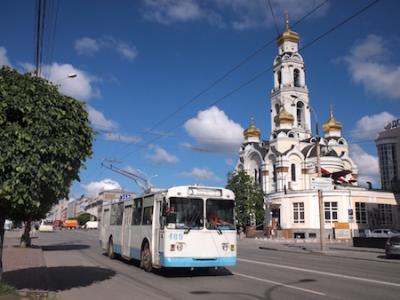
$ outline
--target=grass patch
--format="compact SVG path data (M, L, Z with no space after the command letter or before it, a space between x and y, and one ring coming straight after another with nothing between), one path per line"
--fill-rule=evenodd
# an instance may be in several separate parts
M3 295L11 294L15 294L16 293L16 289L13 287L4 283L0 282L0 296Z

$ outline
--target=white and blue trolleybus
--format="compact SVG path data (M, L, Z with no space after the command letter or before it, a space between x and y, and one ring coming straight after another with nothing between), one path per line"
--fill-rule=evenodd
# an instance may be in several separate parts
M103 249L107 251L109 257L113 258L116 253L127 259L135 259L140 260L140 266L147 271L162 268L188 267L190 268L235 266L236 262L236 231L234 213L234 193L228 189L211 187L195 186L176 186L168 189L149 192L132 199L107 202L103 202L100 230L100 242Z

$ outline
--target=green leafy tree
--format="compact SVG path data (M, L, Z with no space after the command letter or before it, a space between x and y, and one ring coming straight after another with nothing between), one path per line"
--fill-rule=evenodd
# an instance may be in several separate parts
M96 217L88 213L83 213L79 215L78 214L77 220L80 226L85 225L83 224L87 224L85 223L91 220L91 219L96 220Z
M36 77L29 73L21 74L7 67L2 67L0 71L0 280L1 278L1 258L4 234L3 225L6 218L25 222L25 231L22 238L22 244L30 245L29 231L33 220L43 217L50 207L60 199L68 196L69 188L74 180L79 180L79 171L83 164L92 154L93 131L90 126L84 103L58 92L57 86L51 84L42 78Z
M241 170L241 171L233 173L228 173L228 182L226 188L232 190L235 194L236 205L235 207L236 217L240 225L246 226L250 225L250 214L251 212L255 213L256 219L256 223L259 224L263 223L265 213L263 207L264 200L264 196L263 192L261 188L250 176L246 174L246 172Z

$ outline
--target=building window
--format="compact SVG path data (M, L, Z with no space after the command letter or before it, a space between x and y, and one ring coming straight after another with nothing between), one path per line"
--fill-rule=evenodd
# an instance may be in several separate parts
M355 205L356 211L355 209L356 219L356 223L361 224L367 224L366 204L362 202L356 202Z
M337 202L324 202L325 220L326 224L327 223L337 222L338 216L338 211Z
M280 88L282 81L282 77L280 69L277 74L278 78L278 84Z
M378 145L378 153L381 176L382 189L390 191L394 188L393 184L395 179L397 179L399 175L399 171L397 168L396 149L396 145L392 143L387 143L389 144L384 144Z
M300 71L298 69L294 69L294 86L296 87L300 87Z
M291 179L292 181L296 181L296 166L295 164L291 164Z
M304 218L304 203L302 202L295 202L297 203L293 203L293 222L296 223L305 223Z
M273 182L276 183L277 181L277 177L276 166L274 163L273 168Z
M392 210L392 205L388 204L378 204L379 213L380 219L380 225L392 225L393 221Z
M298 102L297 105L297 124L299 127L303 127L304 125L304 118L305 120L304 113L304 106L303 102Z

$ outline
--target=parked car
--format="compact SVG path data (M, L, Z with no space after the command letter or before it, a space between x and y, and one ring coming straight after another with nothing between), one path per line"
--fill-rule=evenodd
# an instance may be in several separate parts
M54 221L46 220L42 220L39 226L38 230L41 232L52 232L54 231L53 222Z
M83 228L88 229L98 229L98 221L90 221L86 222L86 223Z
M8 231L12 229L13 225L13 222L10 220L5 220L4 226L4 230L8 230Z
M400 235L396 235L389 237L386 243L385 248L385 253L387 258L389 258L395 256L400 256Z
M373 229L370 236L373 237L389 237L395 235L400 234L400 232L396 230L392 229Z
M63 227L69 229L75 229L79 228L79 224L77 220L65 220L63 224Z

